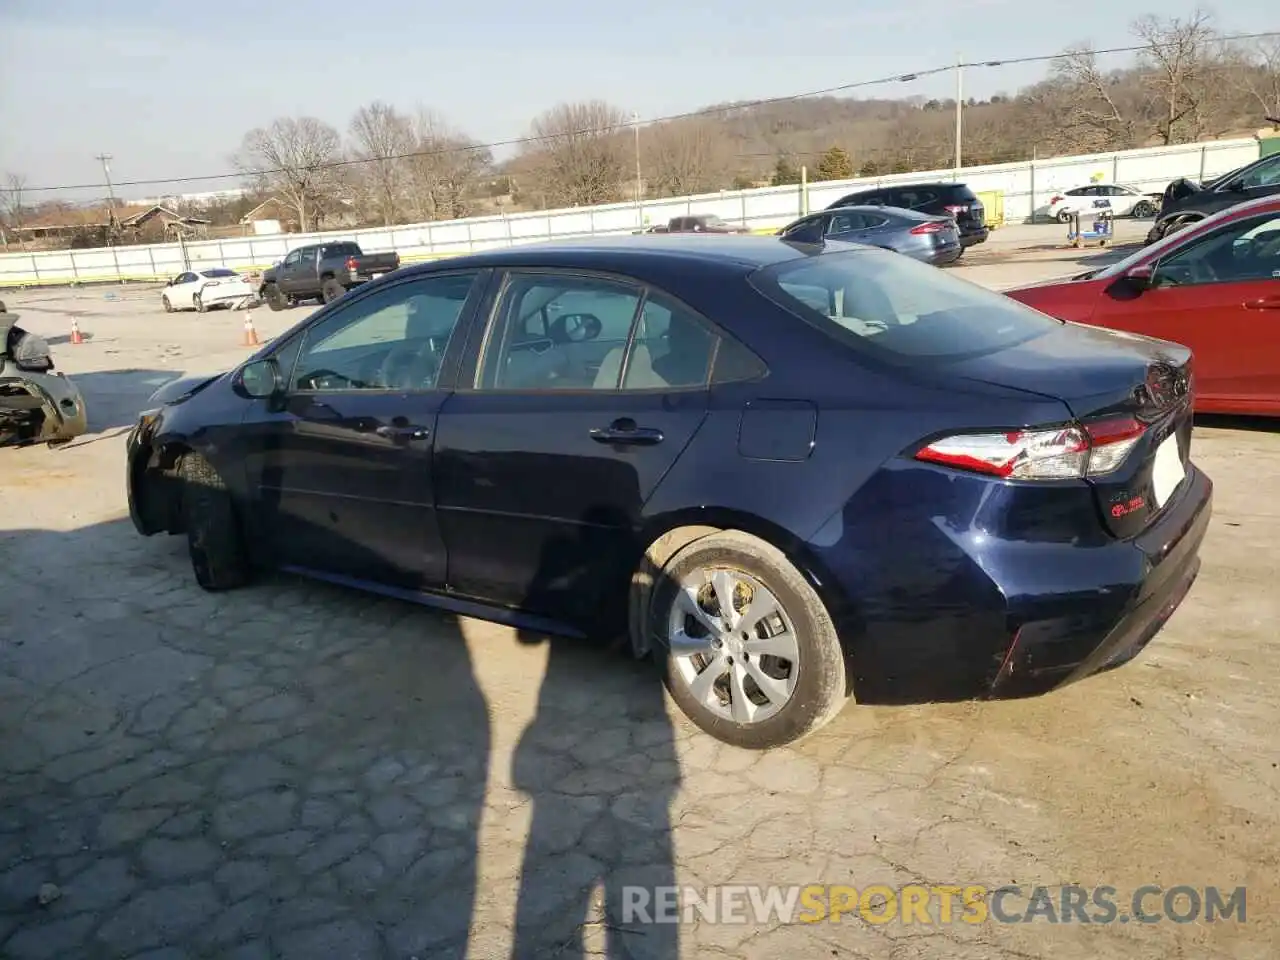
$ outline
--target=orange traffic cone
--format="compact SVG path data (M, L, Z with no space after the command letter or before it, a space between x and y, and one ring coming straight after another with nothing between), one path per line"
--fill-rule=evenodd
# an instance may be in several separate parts
M75 345L82 344L84 340L79 328L77 319L73 316L71 326L71 331L69 343Z
M261 344L252 320L251 312L246 312L243 331L242 346L256 346Z

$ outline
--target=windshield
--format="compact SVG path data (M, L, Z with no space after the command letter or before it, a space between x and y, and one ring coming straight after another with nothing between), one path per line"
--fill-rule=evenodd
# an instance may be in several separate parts
M958 361L1008 348L1058 328L1061 322L971 282L948 275L929 265L895 253L869 250L827 253L765 267L752 274L749 282L766 297L846 344L898 365L922 365Z

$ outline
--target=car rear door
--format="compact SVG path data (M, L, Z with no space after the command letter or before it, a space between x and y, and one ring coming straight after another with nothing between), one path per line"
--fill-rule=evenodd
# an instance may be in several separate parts
M288 387L279 400L256 402L243 421L246 478L253 497L255 529L278 563L325 575L419 591L442 588L446 570L445 552L436 517L432 459L436 420L457 364L461 343L452 334L475 304L481 273L473 270L417 276L340 301L281 348L281 363Z
M1271 213L1234 221L1176 248L1156 263L1152 287L1134 296L1119 284L1102 297L1091 322L1182 343L1193 350L1197 396L1212 400L1222 409L1280 409L1280 215Z
M486 327L470 337L484 343L458 387L442 408L436 442L435 480L441 528L449 555L448 580L450 591L571 623L595 623L626 586L635 559L643 506L694 435L706 416L708 375L716 337L701 319L666 295L622 277L574 271L516 269L501 277Z

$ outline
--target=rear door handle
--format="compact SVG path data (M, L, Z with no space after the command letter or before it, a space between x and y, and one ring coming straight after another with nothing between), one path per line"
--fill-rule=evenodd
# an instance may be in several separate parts
M1243 306L1247 309L1268 310L1280 310L1280 297L1269 297L1245 302Z
M661 430L654 428L640 427L631 418L620 418L605 428L594 428L590 430L590 437L599 443L633 445L654 445L663 441L664 435Z
M380 437L391 439L411 439L418 440L427 438L430 432L426 427L406 426L400 427L396 426L380 425L373 431Z

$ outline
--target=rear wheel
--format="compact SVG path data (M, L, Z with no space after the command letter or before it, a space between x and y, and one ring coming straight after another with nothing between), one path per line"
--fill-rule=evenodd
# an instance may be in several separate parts
M167 295L162 295L162 301L163 307L166 313L170 313L174 312L172 305Z
M654 589L650 613L652 630L666 641L665 683L674 700L698 727L726 743L750 749L765 749L795 742L831 720L847 700L845 657L834 626L819 596L781 552L762 540L734 530L701 537L677 553L664 568Z
M286 309L289 305L287 299L276 283L267 283L263 290L263 297L270 309L277 312Z
M342 284L333 278L329 278L324 281L322 287L321 298L323 303L329 303L341 297L346 291Z
M1066 224L1070 222L1072 215L1069 210L1064 209L1059 211L1056 218L1059 223Z
M181 486L181 504L182 518L188 541L189 554L196 580L201 587L210 591L228 590L241 586L248 581L250 572L238 519L231 496L219 474L205 458L195 453L187 453L181 459L178 470Z
M1155 212L1155 208L1153 204L1148 201L1141 201L1132 209L1132 216L1135 218L1144 218L1152 216Z
M196 312L201 313L207 312L207 308L203 301L202 297L200 293L196 293L193 297L193 302Z

